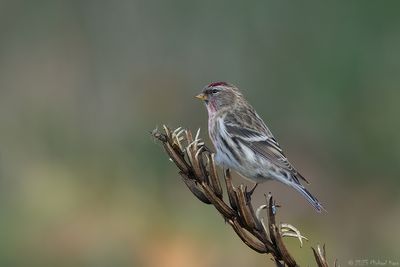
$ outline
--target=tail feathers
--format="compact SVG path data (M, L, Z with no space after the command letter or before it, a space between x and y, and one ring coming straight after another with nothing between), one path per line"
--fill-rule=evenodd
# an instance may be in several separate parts
M309 181L302 175L298 172L297 171L295 175L297 179L298 178L299 178L306 182L308 185L309 183Z
M293 187L305 197L308 201L315 209L318 212L326 211L326 210L312 194L305 188L301 185L297 184L292 184Z

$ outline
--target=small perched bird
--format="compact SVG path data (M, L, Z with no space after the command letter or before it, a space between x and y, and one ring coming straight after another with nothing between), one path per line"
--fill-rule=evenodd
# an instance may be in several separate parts
M317 199L300 183L300 179L308 183L308 181L289 163L280 146L266 125L250 104L246 100L238 88L225 82L214 82L206 86L200 94L195 97L204 101L208 112L208 128L210 137L216 150L216 163L226 168L230 168L234 170L244 177L257 183L251 192L254 190L258 183L264 182L271 179L279 181L293 188L302 194L319 213L323 208Z

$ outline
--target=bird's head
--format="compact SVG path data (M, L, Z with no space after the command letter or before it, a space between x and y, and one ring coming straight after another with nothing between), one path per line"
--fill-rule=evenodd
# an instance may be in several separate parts
M242 95L238 88L232 85L225 82L215 82L208 84L196 98L202 100L206 104L208 112L215 112L220 110L226 108L232 107L236 102L236 101L242 97Z

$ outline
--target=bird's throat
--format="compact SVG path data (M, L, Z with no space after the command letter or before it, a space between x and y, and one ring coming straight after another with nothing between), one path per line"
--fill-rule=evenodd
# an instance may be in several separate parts
M206 103L207 109L209 116L213 115L217 110L216 105L214 101L208 101L207 105Z

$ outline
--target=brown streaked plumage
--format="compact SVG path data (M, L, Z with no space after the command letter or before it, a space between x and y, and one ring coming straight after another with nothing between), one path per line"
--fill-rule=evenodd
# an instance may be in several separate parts
M237 87L225 82L215 82L207 85L197 97L204 101L206 105L209 118L208 122L209 134L216 150L216 162L224 167L233 169L243 176L257 183L264 182L271 179L279 181L290 186L299 192L313 205L316 210L320 212L323 208L316 198L310 194L300 182L302 180L308 182L290 163L287 159L280 146L266 125L253 108L246 100Z

